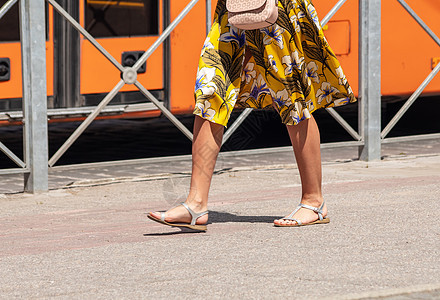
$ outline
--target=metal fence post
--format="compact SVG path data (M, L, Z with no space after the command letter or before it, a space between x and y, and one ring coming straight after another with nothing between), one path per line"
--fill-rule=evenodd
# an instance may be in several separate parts
M20 0L20 28L21 38L22 60L23 91L24 137L24 155L26 164L30 172L25 175L25 191L32 192L48 191L48 144L47 121L46 69L46 54L45 39L46 35L45 8L45 0Z
M212 13L211 15L212 1L210 0L206 0L206 35L210 32L211 26L211 25Z
M364 141L364 145L360 147L359 156L360 160L368 161L381 159L381 139L380 135L381 131L381 0L359 0L359 67L360 71L359 88L360 107L359 128Z

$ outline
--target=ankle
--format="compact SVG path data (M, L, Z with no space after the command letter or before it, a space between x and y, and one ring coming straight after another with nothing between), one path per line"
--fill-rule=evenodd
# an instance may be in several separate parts
M302 196L301 203L315 207L320 207L323 203L323 199L322 195L316 194L312 195L310 194L306 194Z
M207 210L207 201L204 201L203 199L195 197L188 197L185 202L189 206L195 211L202 211Z

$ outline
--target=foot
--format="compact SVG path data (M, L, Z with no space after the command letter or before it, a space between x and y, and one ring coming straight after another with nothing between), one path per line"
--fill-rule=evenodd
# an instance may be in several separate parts
M303 225L316 221L320 218L319 217L317 213L309 209L305 208L300 208L292 217L292 218L297 219L302 222ZM275 225L290 226L296 225L296 221L292 220L277 219L273 221ZM322 204L322 200L321 202L316 201L311 203L312 202L301 201L301 203L315 207L320 208ZM323 211L322 215L324 219L327 215L327 207L325 204L322 210Z
M188 211L182 204L176 207L169 210L165 213L165 221L169 223L190 223L192 218L190 213ZM208 214L199 217L196 221L196 225L205 225L208 221ZM187 203L190 208L196 213L199 213L207 209L201 209L201 207L195 206ZM160 212L151 212L150 215L158 219L162 218Z

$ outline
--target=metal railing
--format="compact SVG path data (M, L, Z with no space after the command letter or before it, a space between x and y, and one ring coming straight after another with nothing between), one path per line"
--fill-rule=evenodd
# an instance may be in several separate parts
M418 98L427 86L434 78L440 70L440 64L436 64L438 65L434 68L417 89L409 98L388 124L386 126L381 133L381 139L384 140L391 130L397 123L410 107ZM435 35L435 34L419 16L415 12L404 0L397 0L402 6L411 16L423 29L434 41L440 47L440 38Z
M360 80L359 84L360 88L359 99L360 99L359 122L360 133L358 133L334 108L326 108L326 110L348 133L355 140L351 142L346 142L347 145L360 147L360 158L364 160L371 160L380 159L380 118L376 118L380 115L380 67L381 7L381 0L359 0L359 35L360 39L359 56ZM235 121L226 132L223 139L223 144L227 140L252 111L250 108L246 108ZM348 0L339 0L336 4L321 21L321 26L325 26L331 19Z
M8 173L6 174L15 173L24 173L28 172L25 161L22 160L0 141L0 151L1 151L16 164L19 168L6 170L0 170L0 174L3 174ZM11 9L18 0L8 0L0 9L0 19Z
M3 17L12 6L17 2L19 3L22 67L22 89L23 95L22 99L23 115L23 160L21 160L4 145L0 144L0 149L20 167L19 169L2 170L2 174L24 173L24 189L31 192L46 191L48 188L48 163L47 119L46 114L47 110L46 95L46 62L44 1L24 0L19 1L11 0L6 2L0 10L0 17Z
M125 84L132 84L166 116L190 141L194 136L157 98L137 80L137 70L168 37L174 29L200 0L191 0L175 19L167 26L153 44L132 67L124 67L104 48L73 18L54 0L9 0L0 9L0 19L17 1L20 6L20 15L23 71L24 160L21 160L0 141L0 149L21 168L16 169L0 170L0 174L11 173L25 173L25 191L35 192L47 190L48 182L48 168L54 166L59 159L110 102ZM49 160L48 155L45 56L45 1L49 4L105 57L121 72L121 79L94 109ZM381 133L380 115L381 97L380 91L381 75L380 69L381 37L381 0L359 0L359 117L359 133L354 129L332 108L327 109L330 115L353 137L354 141L335 143L339 146L343 145L360 147L360 159L369 161L380 159L381 143L390 140L384 138L440 70L440 64L436 67ZM440 46L440 40L403 0L397 0L433 39ZM253 110L248 108L244 110L224 134L223 143L228 139ZM322 25L326 24L348 0L340 0L321 21ZM211 0L206 0L206 31L210 31L211 17Z
M144 96L148 99L176 126L192 141L192 134L165 106L147 89L137 80L137 70L146 62L149 57L166 39L177 25L183 19L199 0L192 0L166 29L162 33L149 49L146 51L132 67L124 67L108 52L74 19L54 0L45 0L80 33L106 58L121 72L122 78L98 105L95 109L81 124L49 160L48 164L51 168L100 113L105 106L111 101L125 84L134 84Z

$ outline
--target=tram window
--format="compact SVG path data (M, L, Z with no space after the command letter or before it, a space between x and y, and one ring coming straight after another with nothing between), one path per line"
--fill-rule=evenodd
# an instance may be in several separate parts
M86 19L86 28L89 33L96 38L105 37L124 37L154 35L159 35L159 0L85 0L86 4L86 9L85 13Z
M20 41L19 13L19 3L17 3L12 6L2 18L0 18L0 42L9 42ZM46 40L48 39L48 22L46 17ZM0 0L0 8L8 1L6 0ZM48 16L48 6L46 3L46 16Z
M8 12L0 19L0 42L20 41L19 23L18 8L18 3L12 6ZM6 0L0 0L0 8L8 1Z

